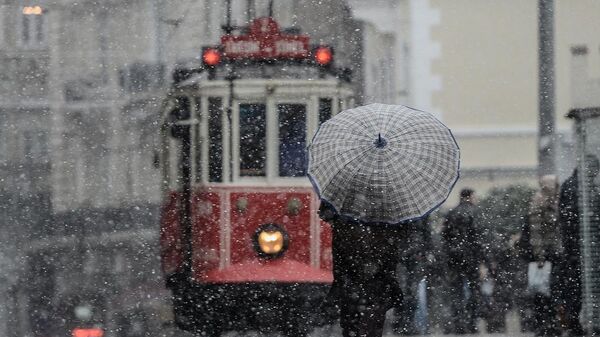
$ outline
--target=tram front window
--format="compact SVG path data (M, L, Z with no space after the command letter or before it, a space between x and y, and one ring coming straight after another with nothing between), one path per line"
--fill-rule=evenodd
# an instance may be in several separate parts
M332 99L330 98L320 98L319 101L319 125L320 125L326 121L331 118L332 110Z
M239 104L239 138L240 176L266 176L266 108L264 104Z
M306 142L306 106L302 104L278 104L279 128L279 175L286 177L306 176L307 165Z
M222 122L222 99L219 97L208 97L208 137L209 145L208 149L209 161L208 173L209 173L209 182L222 182L222 165L223 161L222 154L223 149Z

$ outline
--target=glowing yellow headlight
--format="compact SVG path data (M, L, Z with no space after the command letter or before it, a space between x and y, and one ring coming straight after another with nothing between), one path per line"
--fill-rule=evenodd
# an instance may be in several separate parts
M282 232L278 231L261 231L258 237L258 244L262 252L266 254L275 254L279 253L283 249L284 243L284 237Z

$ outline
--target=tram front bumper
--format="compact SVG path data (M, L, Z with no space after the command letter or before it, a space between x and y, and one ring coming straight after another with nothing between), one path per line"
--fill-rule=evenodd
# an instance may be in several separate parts
M214 330L245 330L280 331L300 325L313 326L323 325L324 320L318 309L327 294L330 287L329 283L274 283L240 283L218 284L195 284L185 291L186 296L177 296L174 288L175 317L181 329L193 331L203 331L208 324Z

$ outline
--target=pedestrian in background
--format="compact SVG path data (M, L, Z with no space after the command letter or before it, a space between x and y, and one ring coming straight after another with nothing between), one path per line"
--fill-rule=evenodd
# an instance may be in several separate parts
M516 273L519 267L519 255L517 245L519 235L511 234L506 241L499 237L497 246L491 249L489 257L487 257L486 267L481 269L482 273L481 298L481 307L482 315L486 321L486 329L488 333L506 333L506 316L509 310L513 307L515 298L514 294L519 288L516 279Z
M533 195L530 205L526 223L522 236L525 241L523 248L523 257L528 263L528 298L532 302L534 327L536 336L560 336L559 321L556 310L560 297L557 274L562 253L561 233L558 220L559 183L557 177L553 175L545 175L540 180L540 190Z
M560 275L560 286L565 317L565 327L570 336L581 336L585 334L579 319L582 306L582 280L580 238L580 228L579 189L579 173L576 168L570 177L561 185L559 201L559 221L561 229L564 257ZM586 171L583 175L586 179L590 198L588 207L593 211L592 216L599 216L600 201L598 197L599 189L594 181L600 170L600 164L597 157L592 155L586 155L584 159Z
M423 334L428 332L428 310L427 292L422 290L427 281L429 263L432 258L432 250L431 229L428 219L425 218L408 224L404 228L406 239L401 241L400 248L400 263L398 266L400 282L403 293L403 300L400 307L395 309L395 315L393 324L392 324L394 332L401 335L416 335Z
M479 268L484 260L484 254L480 242L480 234L473 220L477 211L475 193L472 189L466 188L460 191L460 201L457 207L449 211L445 219L442 230L443 249L447 258L447 270L448 284L451 289L448 297L450 301L452 321L449 333L463 334L468 333L473 333L477 332L478 303L480 295Z

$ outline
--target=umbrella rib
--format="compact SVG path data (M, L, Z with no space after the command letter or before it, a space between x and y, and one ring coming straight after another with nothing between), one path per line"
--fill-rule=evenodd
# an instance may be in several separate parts
M341 156L343 154L345 154L352 151L356 151L359 148L366 145L362 145L360 146L348 148L341 152L338 152L331 155ZM331 159L328 157L324 157L319 161L315 161L313 165L316 167L320 165L320 164L329 160ZM353 158L349 160L352 160L354 159L361 154L363 153L361 151L360 153L356 153L358 154ZM365 151L367 150L369 149L365 149Z
M430 183L432 183L428 176L422 174L423 168L423 167L417 164L413 161L408 161L404 164L410 165L421 178L426 181ZM396 149L389 149L401 155L403 155ZM438 164L434 164L437 167L444 168L446 168ZM415 153L415 155L417 155L418 156L419 155Z
M419 213L421 213L421 209L416 203L414 200L414 198L409 198L410 201L412 205L418 212ZM403 177L399 175L398 178L398 179L402 181L402 185L407 186L409 186L406 182ZM422 173L418 172L419 175L422 175L420 174Z
M417 170L417 171L421 177L428 177L426 176L421 175L421 172L424 168L422 166L418 165L413 162L407 162L406 164L410 165L412 167ZM437 167L446 169L445 168L439 164L435 163L436 164L431 164ZM428 182L432 182L431 181L430 179L424 179L427 180Z
M410 124L405 128L401 130L398 134L394 135L393 139L400 137L409 135L415 133L423 133L423 130L426 130L425 134L431 134L432 127L437 132L440 128L442 125L446 129L448 129L439 122L434 120L430 120L425 123L419 124Z
M408 118L408 114L402 114L398 111L391 113L390 117L387 122L382 129L382 133L387 131L389 125L391 124L393 120L398 123L401 124L405 122ZM402 112L406 111L406 109L403 109ZM393 138L395 137L390 137Z
M447 150L458 151L455 146L439 145L436 147L429 148L426 150L432 152L430 153L443 157L441 158L451 157L451 155L449 155L447 151L443 151L444 149L439 149L441 148L445 148L445 150ZM415 148L414 144L406 144L402 147L402 151L412 153L418 156L422 156L422 153L419 148ZM400 151L400 148L396 148L395 151Z
M350 164L356 160L357 160L370 149L365 149L360 153L356 156L346 162L341 168L337 170L337 173L333 175L331 179L325 184L322 186L326 186L324 188L324 191L343 169L344 169ZM356 169L352 178L354 178L359 170L360 166L358 164ZM324 192L323 190L323 194L325 194Z
M332 142L331 140L327 140L319 139L320 140L311 143L311 145L315 146L318 145L330 145L340 139L336 139ZM366 141L364 140L369 140L372 138L370 137L366 137L366 134L364 138L365 139L343 139L341 140L347 141L351 141L358 144L359 145L363 145L359 143ZM358 135L361 136L363 135Z

